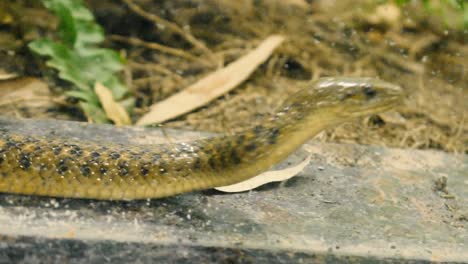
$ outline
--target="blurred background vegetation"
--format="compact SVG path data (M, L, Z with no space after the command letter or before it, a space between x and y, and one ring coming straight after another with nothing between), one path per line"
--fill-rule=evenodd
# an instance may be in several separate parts
M65 44L77 51L75 43L80 31L73 30L75 37L63 35L64 28L73 27L76 9L56 10L38 1L18 0L0 1L0 55L4 58L0 63L0 76L17 76L2 79L0 89L0 111L5 114L25 117L70 119L109 122L109 118L90 118L89 112L95 113L103 110L85 110L83 102L101 108L94 95L71 93L69 91L91 91L94 80L113 79L116 86L108 85L116 100L127 109L133 121L148 111L151 105L183 89L202 77L242 56L271 34L282 34L288 39L247 81L234 91L198 110L167 122L163 126L220 132L232 132L249 126L271 113L287 96L311 80L324 76L350 75L379 77L402 85L407 93L406 101L393 112L353 121L320 134L316 139L331 142L353 142L404 148L435 149L459 153L468 153L467 96L468 38L466 2L454 0L373 1L369 0L352 1L258 0L179 0L169 1L123 0L84 1L85 13L91 14L93 23L86 39L93 39L85 49L78 48L78 54L85 55L87 50L114 54L88 64L73 55L59 56L63 51L47 52L30 44L46 39ZM55 58L61 59L61 64L46 62ZM32 78L34 86L24 81L24 77ZM82 88L82 79L90 88ZM109 70L104 74L100 71L104 68ZM38 81L44 83L39 90Z

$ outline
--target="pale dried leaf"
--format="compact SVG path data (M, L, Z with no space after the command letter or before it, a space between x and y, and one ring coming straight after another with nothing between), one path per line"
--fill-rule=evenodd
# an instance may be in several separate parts
M258 47L246 55L240 58L227 66L212 73L180 92L152 106L150 112L143 116L137 123L137 125L146 125L160 123L191 111L204 105L231 90L248 78L253 71L268 58L276 47L284 41L284 37L277 35L273 35L264 40Z
M19 76L15 73L10 73L5 71L1 69L0 70L0 81L2 81L12 79L17 77Z
M95 91L99 99L108 118L113 121L117 125L127 125L131 124L130 118L124 107L115 101L110 90L106 87L99 83L95 83Z
M388 123L400 125L405 125L407 122L407 120L399 113L395 111L388 111L390 112L380 113L379 116L387 123Z
M247 180L231 185L220 187L214 188L219 191L232 193L235 192L242 192L254 189L262 185L272 182L279 182L287 180L295 176L299 173L309 164L311 158L309 154L305 160L298 164L294 166L285 169L272 171L267 171Z
M51 95L47 84L41 80L36 78L24 77L9 79L0 81L0 107L20 105L29 109L44 108L48 108L53 106L53 99Z
M384 4L378 5L373 13L368 15L367 18L368 21L373 24L380 24L384 23L385 24L392 25L397 24L397 23L400 19L401 15L401 11L399 7L395 4L391 3L386 3L388 4Z

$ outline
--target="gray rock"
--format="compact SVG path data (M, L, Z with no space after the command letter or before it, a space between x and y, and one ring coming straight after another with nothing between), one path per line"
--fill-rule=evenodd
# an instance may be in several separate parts
M389 149L379 147L336 144L319 144L312 141L304 145L303 150L312 154L312 161L302 173L283 184L270 184L246 193L226 194L214 191L196 192L158 200L124 202L50 198L0 194L0 263L20 262L27 263L57 262L80 263L100 263L107 262L128 263L151 262L174 263L242 263L379 262L400 262L425 263L429 261L468 262L468 159L466 155L453 155L432 151ZM163 134L160 129L121 128L83 124L70 122L21 120L0 118L0 129L11 129L20 133L42 133L46 136L65 136L91 140L136 144L156 143L208 136L202 133L168 130ZM292 155L283 165L298 159L298 155Z

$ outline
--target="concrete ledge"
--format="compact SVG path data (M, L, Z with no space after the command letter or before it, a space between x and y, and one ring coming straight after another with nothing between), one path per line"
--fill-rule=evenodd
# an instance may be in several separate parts
M407 262L468 262L468 159L466 155L457 156L439 152L391 149L354 145L320 144L309 142L303 149L313 155L311 163L300 175L282 184L271 184L249 193L225 194L213 191L194 193L158 200L123 202L43 198L0 194L0 263L12 261L30 262L39 259L82 263L101 262L108 260L124 262L131 260L177 262L194 262L209 263L224 260L243 263L299 262L330 261L360 263L364 261ZM161 131L147 129L119 128L78 124L69 122L22 121L0 118L0 130L12 130L23 133L40 130L45 135L68 136L135 144L153 143L168 140ZM171 140L199 137L200 133L169 131ZM299 158L293 154L288 162ZM442 181L447 177L447 185Z

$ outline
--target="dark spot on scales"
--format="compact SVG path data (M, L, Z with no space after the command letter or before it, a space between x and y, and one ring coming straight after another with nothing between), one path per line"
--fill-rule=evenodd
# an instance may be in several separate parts
M107 173L108 169L107 167L103 166L102 166L99 168L101 175L105 175Z
M209 157L208 163L212 169L215 169L216 167L215 161L213 157L211 157L210 159Z
M83 152L80 147L79 147L75 145L75 146L72 147L69 151L70 154L75 156L79 156L78 157L82 155L83 153Z
M80 172L83 176L88 177L90 175L91 171L90 167L87 165L83 165L81 166L80 167Z
M5 147L8 149L11 148L15 146L15 142L8 137L5 139L6 141Z
M257 137L258 136L262 133L262 132L264 129L264 127L260 125L258 125L254 127L253 131Z
M114 159L114 160L119 158L122 156L120 154L116 152L111 152L109 156L113 159Z
M139 166L140 175L143 176L147 176L149 174L151 166L151 162L145 161L144 161L140 163Z
M257 147L258 146L254 143L252 143L250 144L245 146L245 151L249 152L254 151Z
M149 169L143 165L143 166L140 167L140 174L143 176L147 176L149 173Z
M241 160L236 150L233 149L231 152L231 156L230 154L231 161L235 164L239 164L241 161Z
M211 149L204 149L203 152L208 156L212 155L213 154L213 150Z
M226 153L222 151L219 153L219 157L218 159L220 167L222 168L226 166L226 157L225 155Z
M193 164L193 169L196 170L200 169L201 165L201 160L198 156L195 158L195 162Z
M62 166L57 167L57 171L60 175L64 175L67 170L68 172L68 167L66 165L62 165Z
M62 149L60 146L54 146L53 145L52 150L54 154L55 155L59 155L61 153Z
M242 145L244 143L245 139L245 135L241 135L237 137L236 142L238 145Z
M62 175L68 170L68 166L66 165L66 161L65 159L61 159L57 165L57 169L58 173Z
M119 172L119 176L126 176L129 172L128 162L127 161L123 161L118 164Z
M159 171L162 174L164 174L168 172L167 166L166 162L165 162L162 160L160 160L158 165Z
M29 155L27 154L21 154L21 155L19 160L20 168L24 170L28 169L31 165L31 161Z
M7 141L6 146L9 148L20 148L25 144L20 143L22 142L17 142L13 140L9 141Z
M275 144L276 144L277 139L280 134L280 129L278 128L274 128L270 130L270 133L268 137L268 143L272 145Z

